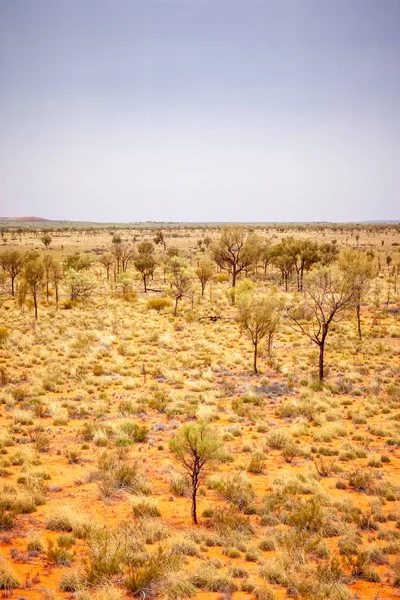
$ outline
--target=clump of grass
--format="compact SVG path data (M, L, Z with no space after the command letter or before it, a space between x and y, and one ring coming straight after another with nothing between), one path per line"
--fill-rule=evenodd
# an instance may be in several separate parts
M160 517L161 514L154 500L147 497L139 496L132 498L132 511L135 517Z
M167 308L172 306L172 301L168 298L160 297L162 298L150 298L147 303L147 307L151 310L155 310L159 312Z
M10 590L15 589L21 586L21 583L13 569L6 559L0 555L0 590Z
M159 545L157 550L151 554L147 554L143 555L131 565L128 566L128 572L124 584L131 593L144 599L154 597L163 587L166 575L179 568L182 561L178 554L172 550Z
M253 488L245 473L241 471L233 471L233 472L223 477L212 477L207 483L208 487L215 490L235 506L236 506L238 510L246 514L250 514L254 512L254 503L256 496Z
M191 582L196 588L211 592L219 592L232 593L237 590L237 587L233 580L230 576L219 573L218 569L214 565L207 563L200 566L190 578Z

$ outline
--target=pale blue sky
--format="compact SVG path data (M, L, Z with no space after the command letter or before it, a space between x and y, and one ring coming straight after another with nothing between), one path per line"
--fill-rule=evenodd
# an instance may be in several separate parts
M268 221L400 219L400 0L0 0L0 216L36 215L57 219L112 221Z

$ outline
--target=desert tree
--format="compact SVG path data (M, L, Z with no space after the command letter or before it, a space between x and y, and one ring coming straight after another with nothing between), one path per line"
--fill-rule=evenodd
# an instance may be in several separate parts
M294 267L293 257L287 250L287 249L283 243L279 243L273 247L271 261L274 266L281 272L282 280L285 286L285 291L288 292L288 285L289 279L293 271Z
M197 423L185 424L174 436L170 441L169 446L172 453L179 464L183 467L189 478L190 484L191 506L191 515L193 523L197 525L197 493L203 477L206 466L218 459L222 447L222 443L218 438L215 431L205 422L199 422Z
M114 257L116 264L116 274L117 276L120 272L121 265L122 259L123 249L123 245L121 241L117 243L118 242L114 242L114 240L115 236L114 235L113 242L113 243L110 250L111 253ZM120 241L120 236L117 236Z
M305 293L299 305L288 308L287 312L288 322L291 328L307 336L319 349L319 379L322 383L324 378L325 348L327 338L333 324L341 319L343 312L350 307L354 299L354 290L349 287L348 283L338 269L328 268L321 268L310 273L306 281Z
M138 270L142 277L144 288L144 292L147 293L147 282L149 277L153 276L155 269L156 265L156 261L153 255L149 254L138 254L134 261L134 267Z
M117 280L119 285L121 286L123 294L127 294L132 288L132 275L126 272L122 272L118 277Z
M339 250L336 245L336 243L324 243L320 245L318 249L319 259L319 263L323 266L329 266L337 260L339 254Z
M203 298L205 290L206 285L213 277L215 273L215 267L214 262L207 258L203 258L199 260L197 268L196 267L195 272L200 282L201 286L201 294Z
M93 294L97 286L97 281L91 273L83 271L75 271L74 269L70 269L66 275L66 280L69 288L70 298L71 301L81 300L84 301L88 300Z
M52 279L52 273L54 261L52 256L50 254L46 254L43 258L44 275L46 292L46 299L48 303L49 297L49 289L50 283Z
M160 245L160 243L163 247L163 248L165 252L167 248L164 234L162 230L160 229L158 230L157 230L156 234L153 240L156 245Z
M264 276L266 276L268 266L271 264L272 260L272 244L270 239L265 239L262 245L260 252L260 262L261 260L263 266Z
M153 243L149 241L144 241L138 244L138 253L141 254L153 254L155 249Z
M43 263L41 259L33 256L29 259L28 259L24 267L23 277L32 295L34 305L35 317L36 321L38 318L38 294L42 285L44 277L45 272Z
M400 273L400 259L393 264L392 270L392 274L394 287L394 292L396 295L397 291L397 284Z
M54 287L56 306L58 309L59 301L59 287L60 281L62 281L64 277L64 273L62 267L58 261L53 259L51 270L51 279Z
M67 256L64 261L64 271L66 272L71 269L78 272L84 271L88 270L91 264L91 261L89 257L81 256L79 252L75 252L75 253Z
M260 342L266 337L268 341L268 356L271 352L273 335L275 334L279 326L281 315L282 303L275 292L270 292L268 295L252 296L251 299L247 299L240 304L237 318L241 329L250 339L253 345L254 350L253 357L253 368L255 373L258 373L257 363L259 346Z
M121 250L120 255L122 271L125 273L127 270L129 263L134 257L135 252L134 247L128 244L121 244Z
M339 261L339 265L349 289L353 291L353 301L355 306L357 319L357 328L359 339L362 339L361 320L361 303L363 298L367 294L373 274L373 265L371 256L363 252L351 249L346 249L340 254Z
M386 258L386 262L388 269L389 274L390 272L390 266L392 262L392 258L391 255L387 255Z
M27 282L23 279L22 280L18 286L17 293L17 303L21 311L21 314L25 313L24 312L25 305L28 292L28 286Z
M153 276L156 266L156 260L154 256L154 245L150 242L143 242L138 245L138 252L134 260L134 265L141 275L143 280L144 288L144 292L147 293L147 284L148 278Z
M49 247L52 241L52 237L51 236L49 233L45 233L41 238L41 240L47 250Z
M106 272L107 281L109 281L110 277L110 270L114 263L114 259L113 255L109 252L102 254L99 259L99 263L105 268Z
M24 265L24 255L17 250L5 250L0 256L0 264L2 268L9 276L11 280L11 293L13 297L15 294L15 281L16 277L20 274L23 269Z
M226 270L232 277L232 287L235 288L238 275L244 270L256 262L257 258L255 250L251 242L247 236L246 231L243 227L235 226L231 226L223 229L219 238L211 247L211 254L213 259L222 270Z
M112 244L115 245L120 245L122 242L122 238L120 234L118 234L114 233L112 239Z
M297 290L302 292L303 286L304 272L309 271L314 264L318 262L319 258L318 248L318 244L312 240L309 239L303 240L290 237L284 239L282 242L283 252L292 258L292 263L297 276Z
M175 317L177 316L178 306L178 302L184 297L188 295L192 287L192 279L193 281L192 273L185 259L178 257L173 257L168 263L167 270L168 268L168 277L171 289L171 294L175 300L174 309L173 313Z

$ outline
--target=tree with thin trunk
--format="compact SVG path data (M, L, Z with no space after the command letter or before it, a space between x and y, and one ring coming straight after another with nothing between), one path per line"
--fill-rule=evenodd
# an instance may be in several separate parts
M284 283L286 292L288 291L288 287L289 279L294 269L293 257L287 250L283 243L281 243L273 247L272 252L272 256L271 261L274 266L280 270L282 277L282 282Z
M254 350L253 359L253 365L254 373L257 374L258 370L257 364L259 344L266 336L268 340L268 355L270 355L272 346L272 339L279 326L280 320L280 311L282 308L282 303L276 293L271 292L267 295L257 296L253 296L251 299L244 302L239 306L238 320L242 331L249 337L253 345Z
M173 257L168 263L168 278L170 283L172 296L175 298L174 312L173 313L175 317L177 316L178 306L178 302L189 293L192 287L193 275L189 268L186 260L179 257Z
M50 254L46 254L43 258L44 274L45 279L46 295L46 300L48 304L49 298L49 288L53 266L53 258Z
M32 258L26 262L23 275L27 285L31 292L34 304L35 315L35 319L38 320L38 294L44 278L44 269L43 262L38 258Z
M163 247L164 251L166 251L167 247L166 248L166 243L163 231L160 229L158 229L156 234L154 238L154 243L157 245L161 244Z
M63 270L60 264L55 260L53 260L53 262L51 272L51 276L54 287L55 295L56 306L58 309L59 303L59 286L60 282L64 277L64 275Z
M212 279L215 274L215 265L211 260L207 258L202 258L204 259L200 259L197 268L194 270L200 282L201 286L201 294L203 298L204 296L205 288L208 281Z
M111 252L115 259L116 265L116 274L120 273L121 264L123 249L123 245L120 241L119 243L113 243L112 247L111 248ZM120 239L120 236L117 237Z
M147 293L147 282L149 277L153 276L155 270L156 264L156 260L152 254L138 254L134 260L134 264L135 268L139 271L142 277L144 288L144 292Z
M354 300L354 289L349 288L348 282L339 271L327 268L322 268L311 273L306 281L304 297L300 305L289 308L287 312L288 322L290 327L308 337L319 349L319 381L324 381L325 350L326 340L333 323L338 322L343 312L351 306Z
M127 244L122 244L121 247L121 264L122 270L125 274L126 273L128 266L129 262L134 258L134 247Z
M114 258L112 254L110 253L106 253L101 255L99 259L99 263L105 268L106 272L107 281L109 281L110 277L110 270L114 263Z
M357 320L357 328L359 339L362 339L361 320L361 304L362 300L366 295L370 286L370 282L373 276L373 265L371 256L363 252L351 249L347 249L341 252L339 259L339 266L350 290L352 290Z
M15 294L15 279L21 272L23 270L25 258L23 254L17 250L5 250L0 256L0 264L4 271L7 272L10 277L11 281L11 293L13 297Z
M244 270L256 262L258 258L257 254L259 250L259 246L255 249L251 242L251 238L247 238L246 231L243 227L235 226L231 226L223 229L219 238L212 246L211 251L213 259L221 269L229 272L232 278L232 287L235 288L238 275Z
M197 496L198 490L204 475L205 467L213 461L218 459L222 445L215 431L205 422L185 424L170 441L169 447L178 462L186 472L189 477L190 482L191 500L191 515L193 523L197 525Z
M97 282L95 278L92 274L87 272L77 271L70 269L67 273L66 278L70 292L70 300L75 301L79 300L84 301L88 300L94 293L97 287Z

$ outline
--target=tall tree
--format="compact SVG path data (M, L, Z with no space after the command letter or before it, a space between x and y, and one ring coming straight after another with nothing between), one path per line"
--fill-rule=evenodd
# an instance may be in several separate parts
M5 250L0 256L0 264L4 271L7 272L10 277L11 281L11 291L13 297L15 294L15 279L21 272L23 270L25 258L23 254L17 250Z
M249 300L244 301L239 307L238 320L242 330L250 339L254 347L253 362L254 373L258 373L257 363L259 344L266 336L268 339L268 352L270 355L273 336L278 328L280 320L280 311L282 304L276 294L271 292L270 294L261 296L254 296Z
M283 243L281 243L274 246L272 250L272 256L271 261L274 266L280 270L282 277L282 282L284 282L286 293L288 290L288 285L289 279L292 273L294 268L293 257L287 250L287 249Z
M212 258L222 270L226 270L232 276L232 287L235 288L238 275L244 270L256 262L258 258L257 253L260 248L254 248L250 239L247 238L246 231L243 227L234 226L224 228L218 240L212 245L211 252Z
M168 264L169 281L171 286L171 292L175 300L174 311L173 313L176 318L177 315L178 307L178 303L182 298L188 294L192 286L192 273L188 266L187 261L179 257L173 257Z
M218 458L222 445L217 436L215 431L205 422L200 422L196 424L186 424L180 429L170 441L170 449L178 462L183 468L189 476L191 491L191 514L193 523L197 525L197 495L198 491L206 465Z
M166 245L165 237L163 232L161 229L157 230L157 231L153 241L157 245L161 244L163 247L163 248L165 252L167 248Z
M46 299L48 303L49 297L49 288L53 266L53 258L50 254L46 254L43 258L44 275L45 279L46 295Z
M155 270L156 264L156 260L152 254L139 254L135 257L134 264L135 268L139 271L142 277L144 288L144 292L147 293L147 282L149 277L153 276Z
M201 293L202 297L204 296L205 288L209 280L211 280L215 273L215 265L211 260L207 258L202 258L204 259L200 259L197 268L194 270L200 282L201 286Z
M307 336L319 349L319 380L324 381L324 360L326 339L333 323L338 321L343 311L349 308L354 299L354 290L349 288L348 282L339 271L327 268L322 268L309 275L306 284L304 297L300 305L290 308L287 313L289 324L293 329Z
M59 286L60 282L64 277L63 269L62 268L60 264L57 260L53 260L51 271L51 276L54 287L55 295L56 306L58 309L59 301Z
M359 339L362 339L361 318L361 304L363 297L367 294L373 274L373 264L371 256L363 252L351 249L346 249L340 254L339 261L339 266L348 285L349 289L353 291L353 299L356 311L357 323L357 328Z
M103 254L102 254L99 259L99 263L102 264L106 271L107 282L108 280L109 282L110 274L110 270L114 262L114 258L112 254L108 252Z
M134 252L134 247L127 244L121 244L121 250L120 254L122 271L126 273L128 266L129 262L134 258L135 250Z
M43 263L40 259L34 257L27 261L24 268L24 274L23 272L24 279L31 292L34 304L35 315L35 319L38 320L38 294L41 286L43 282L44 274L45 273Z
M292 237L282 240L282 245L286 254L292 258L293 266L297 276L297 287L298 291L302 291L303 285L304 272L309 270L319 259L318 244L312 240L306 239L307 240L296 239Z

